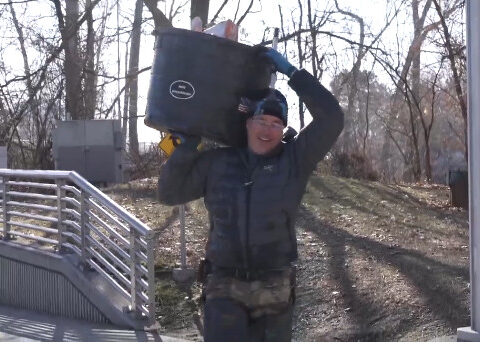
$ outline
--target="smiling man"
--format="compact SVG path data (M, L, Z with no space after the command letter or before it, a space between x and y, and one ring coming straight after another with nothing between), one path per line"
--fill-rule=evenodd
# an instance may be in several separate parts
M288 105L284 96L277 90L271 89L268 93L266 98L255 104L255 108L252 117L247 120L247 133L248 147L251 152L257 155L261 156L274 155L282 148L280 144L283 137L283 131L287 124L287 119ZM251 110L247 107L244 111L248 116ZM239 111L242 111L241 106Z
M248 116L246 125L248 146L244 148L221 148L199 153L196 148L199 140L191 137L183 140L168 161L162 167L159 179L159 193L161 202L172 205L184 203L202 197L209 213L210 227L204 266L204 337L206 341L291 341L295 280L295 262L297 258L295 223L300 203L309 177L318 163L332 147L343 127L343 114L337 101L311 74L304 70L298 70L276 51L268 48L264 54L279 71L290 78L289 84L306 105L314 120L295 137L287 142L282 141L284 129L287 125L288 104L285 98L278 90L270 89L264 99L256 101L243 99L239 107L239 114Z

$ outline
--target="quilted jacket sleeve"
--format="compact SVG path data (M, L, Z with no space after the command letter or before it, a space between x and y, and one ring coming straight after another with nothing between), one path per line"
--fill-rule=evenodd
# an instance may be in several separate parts
M313 118L311 123L301 130L295 141L293 143L297 160L304 172L308 174L312 172L318 162L323 159L326 154L331 148L342 131L344 123L344 115L335 97L310 74L304 70L299 70L293 74L289 82L291 87L305 104Z
M209 168L215 154L214 150L207 151L201 153L194 149L180 145L166 162L161 166L158 186L159 190L159 198L160 202L168 205L173 205L185 203L199 198L204 196L208 177Z

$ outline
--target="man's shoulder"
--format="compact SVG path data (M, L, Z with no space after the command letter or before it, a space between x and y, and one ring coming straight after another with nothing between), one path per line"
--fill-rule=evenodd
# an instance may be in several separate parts
M217 156L225 155L234 154L237 149L238 151L238 148L231 147L227 146L221 146L219 147L215 147L204 151L205 155L206 154Z
M240 148L230 147L225 146L223 147L216 147L203 152L205 156L208 156L208 159L215 161L228 160L235 159L239 157L239 151L241 150Z

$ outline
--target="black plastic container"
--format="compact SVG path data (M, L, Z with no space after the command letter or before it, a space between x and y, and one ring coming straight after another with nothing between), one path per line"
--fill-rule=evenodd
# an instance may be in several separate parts
M271 67L267 62L260 59L256 48L226 39L199 32L173 28L158 29L156 40L154 59L148 96L145 122L147 126L162 130L168 129L189 134L203 136L231 146L242 146L246 143L245 115L238 112L237 107L241 96L256 94L268 88L271 74Z

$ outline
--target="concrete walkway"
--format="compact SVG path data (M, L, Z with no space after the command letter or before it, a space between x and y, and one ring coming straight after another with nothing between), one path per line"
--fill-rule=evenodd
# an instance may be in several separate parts
M64 341L87 342L98 342L119 341L123 342L132 341L165 341L169 342L178 341L185 341L181 339L160 335L155 332L149 332L121 329L111 326L91 323L41 314L0 305L0 342L18 342L51 341L60 342Z

